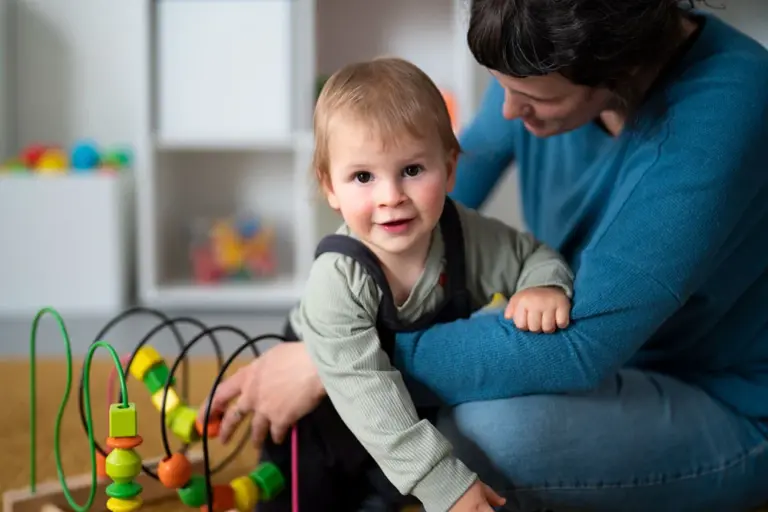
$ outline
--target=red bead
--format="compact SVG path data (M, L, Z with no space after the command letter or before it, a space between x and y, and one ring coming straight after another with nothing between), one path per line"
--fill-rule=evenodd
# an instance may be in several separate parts
M174 453L171 457L163 459L158 465L157 470L157 475L162 484L166 487L172 489L179 489L188 483L192 474L192 466L186 456L180 453Z
M208 426L208 438L216 438L219 433L221 424L222 416L221 414L213 414L209 417ZM196 422L196 429L199 435L202 436L204 424L198 419Z
M228 485L213 485L213 512L227 512L235 508L235 496L234 489ZM204 504L201 508L201 512L208 512L208 506Z

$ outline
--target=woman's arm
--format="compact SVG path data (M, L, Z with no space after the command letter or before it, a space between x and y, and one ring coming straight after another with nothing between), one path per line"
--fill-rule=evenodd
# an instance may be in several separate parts
M517 124L504 119L502 115L502 107L504 99L504 91L495 79L492 79L484 95L483 100L475 117L459 137L463 153L458 160L456 185L450 197L470 208L476 209L481 207L497 183L509 168L514 159L513 134L517 128Z
M703 284L716 267L738 244L739 236L749 236L745 230L768 198L764 162L768 155L760 138L766 135L765 107L757 108L745 100L739 110L729 103L705 113L704 105L712 95L704 95L688 107L691 121L673 130L661 125L658 145L650 144L627 159L625 188L616 191L615 200L581 258L576 277L571 327L552 334L523 333L500 315L486 315L433 327L423 332L403 334L397 336L395 364L405 374L426 386L448 404L537 393L571 392L590 389L626 363L672 314ZM704 125L707 129L706 137L697 130Z

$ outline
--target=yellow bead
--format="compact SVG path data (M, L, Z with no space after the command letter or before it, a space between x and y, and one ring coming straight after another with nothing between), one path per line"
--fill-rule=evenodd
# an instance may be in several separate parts
M258 486L247 476L241 476L231 481L230 485L234 491L235 505L239 512L248 512L253 510L256 506L258 502L259 496Z
M168 419L172 412L182 404L182 402L180 398L173 388L169 388L166 399L166 405L165 409L166 413L166 419ZM152 395L151 400L158 411L161 411L164 392L163 388Z
M130 372L133 377L139 381L143 381L146 372L156 364L163 362L162 356L150 345L144 345L139 349L131 363Z
M142 499L139 496L129 499L110 498L105 505L107 509L112 512L131 512L140 509L143 503Z
M171 421L171 430L179 439L188 444L196 441L200 439L196 426L197 412L196 410L184 405L182 405L173 412L173 417Z

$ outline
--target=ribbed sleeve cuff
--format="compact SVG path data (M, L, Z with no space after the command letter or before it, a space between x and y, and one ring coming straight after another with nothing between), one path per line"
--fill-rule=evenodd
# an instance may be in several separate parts
M518 290L534 287L553 286L561 288L569 298L573 298L573 287L572 285L574 277L570 269L566 266L562 264L553 264L549 263L534 266L521 277L518 283Z
M450 456L441 460L414 488L412 493L422 504L427 512L447 512L477 479L477 475L459 460L454 457Z

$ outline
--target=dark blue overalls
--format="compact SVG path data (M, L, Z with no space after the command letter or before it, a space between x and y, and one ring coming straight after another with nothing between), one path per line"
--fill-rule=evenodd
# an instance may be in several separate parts
M327 396L316 409L298 422L299 450L299 503L301 512L353 512L359 510L362 501L371 494L377 494L390 504L393 512L412 499L402 496L386 478L367 452L342 421ZM399 319L391 290L377 257L364 244L348 236L331 234L320 241L315 257L327 252L339 253L353 258L366 269L383 293L377 319L377 327L382 348L393 360L395 333L422 330L432 325L469 317L472 312L471 300L467 290L463 232L455 204L448 197L439 222L445 247L446 269L441 285L445 287L445 299L435 311L410 324L405 324ZM287 479L286 489L274 501L259 504L258 512L290 512L291 496L290 492L291 450L289 441L277 446L268 438L264 447L263 460L270 460L279 466ZM420 418L434 419L436 408L418 408ZM296 340L297 336L287 324L285 335L287 340Z

